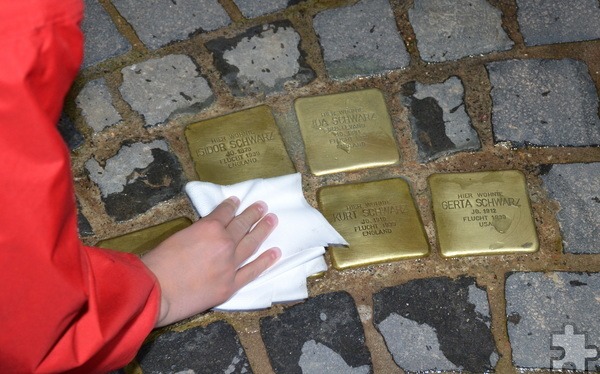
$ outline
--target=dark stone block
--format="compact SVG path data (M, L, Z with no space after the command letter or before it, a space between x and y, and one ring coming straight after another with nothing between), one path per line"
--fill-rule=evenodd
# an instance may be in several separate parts
M352 297L347 292L335 292L317 296L290 308L278 316L261 318L260 322L262 337L267 349L274 371L278 373L296 373L300 374L310 372L355 372L368 373L372 372L370 354L365 345L364 331Z
M68 117L63 113L60 118L58 124L58 130L69 148L72 151L80 147L84 142L84 138L82 134L77 130L74 124L69 117Z
M454 280L445 277L415 280L401 285L384 289L374 295L374 323L384 336L397 364L407 371L440 370L467 370L473 372L482 372L492 370L497 358L496 348L490 328L489 307L485 291L476 286L473 278L461 278ZM419 343L424 347L423 352L418 351ZM403 333L408 330L412 331L407 334Z
M168 332L159 336L156 340L143 346L136 357L144 373L144 374L173 373L181 372L190 373L253 373L244 350L234 329L227 322L219 321L204 327L198 327L189 329L182 332Z
M94 232L88 220L81 212L79 201L77 201L78 217L78 227L79 235L82 237L94 235Z

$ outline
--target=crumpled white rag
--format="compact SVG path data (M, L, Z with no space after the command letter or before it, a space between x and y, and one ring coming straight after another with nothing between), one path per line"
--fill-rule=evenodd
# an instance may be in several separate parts
M280 247L282 255L278 262L232 296L229 300L215 308L221 310L248 310L266 308L275 303L300 300L308 297L306 277L327 270L327 266L323 256L325 252L324 246L331 244L348 244L341 236L318 211L308 204L303 195L302 188L301 175L298 173L265 179L254 179L232 185L219 185L207 182L196 181L187 183L185 190L200 216L207 216L219 204L229 196L237 196L241 201L238 214L255 202L261 200L268 204L269 212L276 214L278 218L278 225L256 252L246 262L251 261L271 247Z

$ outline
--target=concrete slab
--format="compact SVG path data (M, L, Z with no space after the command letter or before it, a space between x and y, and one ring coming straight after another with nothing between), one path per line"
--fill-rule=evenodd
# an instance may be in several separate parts
M123 17L131 24L141 41L150 49L157 49L170 43L187 39L194 33L212 31L230 24L230 18L217 0L157 0L153 1L135 0L113 0L113 3Z
M492 6L485 0L415 0L413 6L409 10L409 18L417 39L417 47L423 60L430 62L440 62L460 59L464 57L511 49L514 44L503 30L500 10Z
M600 8L597 0L573 0L569 1L557 0L517 0L519 28L524 38L525 44L531 46L548 44L591 40L600 38Z
M128 220L148 210L159 203L169 199L181 193L185 181L178 160L169 150L167 143L160 138L149 143L139 142L122 146L118 153L101 164L96 159L91 158L84 164L91 180L99 187L106 211L113 218L118 221Z
M587 66L581 61L570 59L553 60L545 59L530 59L528 60L510 60L494 62L486 64L492 86L491 94L493 103L492 122L496 141L509 141L517 145L531 144L545 146L580 146L600 144L600 120L598 116L598 97L595 86L588 72Z
M471 124L470 116L466 113L464 99L464 88L460 79L456 77L451 77L444 82L437 84L424 84L412 81L402 85L401 101L409 110L409 119L412 131L413 139L418 144L419 158L420 162L427 162L443 156L462 151L480 149L480 141L477 133Z
M582 273L554 272L544 273L511 273L506 280L506 312L508 320L508 330L514 364L521 368L549 368L562 369L562 355L576 365L566 365L572 369L596 371L600 370L600 362L597 347L600 347L600 332L597 325L600 320L600 273L586 274ZM564 335L568 335L567 342L559 343L564 339ZM596 349L595 355L592 349Z
M551 198L558 201L560 206L557 216L563 237L564 251L568 253L600 253L600 221L598 217L600 217L600 163L591 163L587 164L580 163L576 164L563 164L551 165L541 177L544 182L544 186Z
M297 4L306 1L304 0L263 0L259 1L251 0L233 0L245 18L252 18L271 13L287 8L289 6Z
M168 55L161 58L148 60L141 63L122 68L123 82L119 88L124 100L128 102L132 108L144 117L147 126L152 126L164 123L172 115L180 113L200 111L213 102L213 94L206 79L202 77L195 63L187 55Z
M261 334L269 355L272 366L276 373L296 373L300 374L339 373L368 374L372 372L370 355L365 345L364 333L356 307L351 296L345 292L336 292L321 295L311 298L301 304L291 307L281 314L274 317L265 317L260 320Z
M219 38L206 43L207 48L213 52L216 65L223 79L231 89L234 95L239 96L261 93L269 94L283 90L286 85L299 86L305 85L314 79L315 73L306 63L300 47L300 36L288 21L283 21L251 28L244 33L234 38Z
M313 24L322 48L327 71L331 78L341 79L364 75L383 73L390 70L405 68L410 64L410 57L397 28L393 12L387 0L363 0L352 6L333 9L321 12L314 17Z
M115 108L112 102L112 98L104 79L100 78L87 83L78 95L75 101L77 105L81 110L87 124L97 133L101 131L107 127L112 126L120 122L122 118Z
M82 30L85 36L84 53L84 58L81 66L85 68L100 62L123 54L131 50L132 46L119 32L112 20L102 5L96 0L85 0L84 19L82 23Z
M414 280L398 286L386 288L373 295L374 305L373 322L382 334L396 364L407 372L466 370L472 372L482 372L492 370L496 364L498 356L490 328L490 316L487 292L476 285L474 278L463 277L455 280L442 277Z
M178 373L182 374L205 373L253 373L244 350L236 333L232 326L221 320L204 327L191 328L181 332L168 332L161 335L154 341L143 346L138 353L137 358L144 374Z

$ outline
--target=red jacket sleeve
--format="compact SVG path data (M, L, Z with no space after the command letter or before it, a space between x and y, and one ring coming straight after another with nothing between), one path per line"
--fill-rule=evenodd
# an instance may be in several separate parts
M76 211L68 151L56 128L63 100L78 70L82 52L82 35L78 25L82 15L82 5L79 0L20 0L2 2L0 9L0 296L0 372L103 372L125 365L131 360L156 321L160 298L157 281L137 257L132 255L83 246L78 238Z

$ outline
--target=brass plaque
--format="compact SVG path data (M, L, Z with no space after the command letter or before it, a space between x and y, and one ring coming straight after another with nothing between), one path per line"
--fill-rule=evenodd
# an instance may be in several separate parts
M107 248L140 255L152 249L173 234L191 225L192 221L185 217L181 217L167 222L116 237L100 241L96 246L103 248Z
M255 178L267 178L294 173L295 169L286 151L277 126L269 108L265 105L249 109L191 124L184 131L199 180L220 184L232 184Z
M425 256L429 253L429 244L407 182L401 179L390 179L381 181L325 187L318 191L318 201L320 209L331 224L349 243L349 247L329 247L333 266L338 269L343 269L378 263Z
M435 221L440 249L443 256L485 255L510 253L535 252L539 246L527 191L525 177L519 170L467 173L435 174L429 177Z
M396 164L400 159L393 133L391 121L382 92L376 89L365 90L328 95L300 98L295 101L295 108L306 150L307 163L312 173L318 175Z

